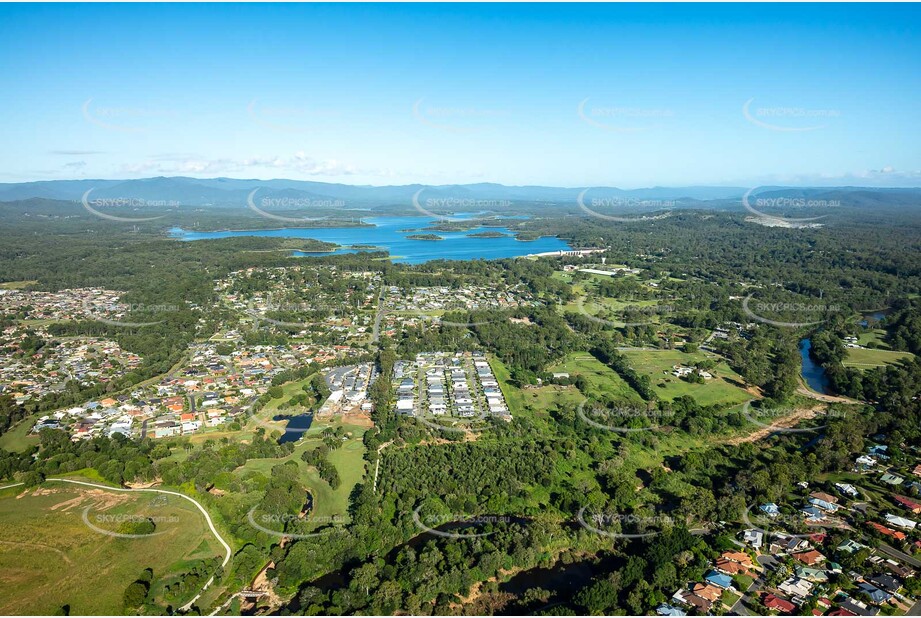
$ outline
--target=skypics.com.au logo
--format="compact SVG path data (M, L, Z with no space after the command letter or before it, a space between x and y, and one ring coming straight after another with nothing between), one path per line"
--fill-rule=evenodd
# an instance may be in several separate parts
M460 423L453 426L434 422L425 417L424 413L411 417L427 427L438 432L445 432L457 434L477 434L485 431L485 427L476 427L471 424L475 422L482 422L489 418L489 414L485 411L479 410L473 416L463 419L463 423L459 420L454 422Z
M300 302L275 302L270 295L266 302L249 301L247 308L243 311L246 315L258 321L265 322L285 329L303 331L321 324L324 316L337 315L343 308L327 304ZM308 319L304 321L300 321L272 318L268 314L296 315L301 314L305 315Z
M83 304L84 313L87 318L93 321L121 328L139 328L152 326L162 323L162 319L154 321L128 321L121 319L113 319L114 317L132 314L150 315L155 316L167 313L175 313L181 310L181 306L169 304L151 305L141 303L131 304L122 303L112 306L107 303L99 303L91 299L84 299Z
M832 508L833 512L814 506L804 507L799 514L789 515L775 510L765 511L765 508L777 506L772 504L766 504L759 507L752 505L747 506L741 517L743 524L753 530L760 532L767 538L771 537L781 539L808 539L816 534L831 529L844 527L844 523L834 513L838 511L837 505L823 505L827 508ZM803 533L792 533L787 530L798 530L811 527L814 531Z
M258 506L254 506L247 514L247 523L254 528L266 534L284 539L306 539L324 536L342 530L347 521L345 517L340 515L326 516L307 514L303 516L291 514L283 514L257 513ZM299 527L312 528L324 527L316 532L294 532L277 529L291 527Z
M260 189L258 188L250 192L247 198L247 205L249 209L263 217L279 221L299 224L325 220L329 217L291 217L266 211L265 208L308 209L332 208L343 209L347 203L343 200L304 198L261 198L259 207L256 205L255 196Z
M597 210L607 208L632 209L640 208L654 210L671 209L676 206L677 202L673 200L648 200L631 197L616 196L606 197L594 197L590 199L591 209L586 203L586 196L590 190L600 191L604 188L586 188L579 193L576 199L577 204L580 209L591 216L602 220L623 223L630 223L647 222L664 219L672 214L670 210L658 215L626 217L602 213Z
M814 223L829 215L822 215L811 217L794 218L773 214L769 214L760 209L772 208L789 210L796 209L838 208L842 205L839 200L809 199L799 196L752 197L753 193L761 187L753 187L742 196L742 203L745 209L755 216L755 221L769 227L817 227L821 224Z
M457 222L464 221L464 218L435 213L432 209L447 210L452 213L463 212L479 212L497 209L506 209L512 205L512 201L499 199L482 199L463 197L453 197L421 198L422 194L427 188L422 188L415 192L412 198L412 206L423 215L440 221Z
M415 101L412 107L412 115L418 122L432 128L451 133L464 134L474 133L486 130L495 124L495 120L509 117L509 112L504 110L490 109L477 106L442 106L424 105L424 97Z
M107 130L125 133L139 133L148 131L157 119L176 118L176 111L137 106L123 107L100 106L94 103L94 98L89 98L81 105L81 111L84 119L89 123Z
M595 403L589 405L587 400L579 404L576 412L578 419L595 428L616 433L626 434L653 431L662 431L666 428L660 422L669 420L674 417L674 413L666 410L650 409L643 407L626 405L620 406L607 406Z
M84 193L81 199L82 206L90 213L100 218L112 221L134 223L152 221L164 218L166 214L147 217L129 217L111 214L111 212L104 212L104 210L116 211L120 213L133 210L161 209L168 208L176 209L181 205L178 201L168 200L151 200L135 197L118 197L89 199L95 188L91 188Z
M812 414L804 414L810 411L799 408L757 408L750 406L754 400L750 400L743 405L742 414L750 422L763 428L770 429L772 433L815 433L827 427L828 423L805 428L787 427L782 424L785 420L799 422ZM847 418L846 411L834 407L823 414L823 418L829 420Z
M742 310L749 317L760 322L783 328L799 328L821 324L830 313L838 313L843 309L838 304L810 303L768 302L760 301L752 302L753 295L749 294L742 302ZM765 314L794 314L816 316L823 319L800 322L784 321L765 317Z
M485 525L496 524L507 524L513 521L511 517L486 515L471 516L467 514L433 514L421 515L422 504L412 512L412 518L415 525L424 532L444 538L459 539L467 539L491 536L495 531L475 533L455 532L447 530L439 530L437 527L456 526L460 529L472 528L476 529Z
M626 514L603 512L585 514L589 507L581 507L577 514L576 519L581 527L593 533L616 539L641 539L653 537L676 525L676 521L671 517L659 514L655 515ZM628 532L624 530L632 530L635 532Z
M822 129L828 126L829 121L841 117L841 112L834 109L810 109L799 107L776 106L772 107L759 107L751 109L756 97L752 97L745 102L742 107L742 113L746 120L755 125L772 131L785 132L807 132Z
M661 315L673 314L677 312L676 306L666 304L660 305L628 305L620 309L624 316L624 321L615 321L599 317L588 312L585 306L585 299L580 296L576 302L578 312L593 322L614 328L635 327L657 323L651 317Z
M675 116L674 110L666 109L659 109L636 107L614 106L588 106L589 96L580 102L577 107L577 116L584 122L592 126L606 131L626 133L633 133L647 130L661 126L662 119L669 119Z
M82 510L81 520L91 530L100 534L117 538L130 539L148 538L166 533L157 529L160 525L180 523L179 515L147 515L116 513L97 513L91 517L89 512L93 509L93 505L89 505ZM164 505L152 502L149 506L155 507Z

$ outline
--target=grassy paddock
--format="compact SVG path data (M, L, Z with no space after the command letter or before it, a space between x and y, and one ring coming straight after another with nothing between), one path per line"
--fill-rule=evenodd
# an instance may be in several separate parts
M39 439L37 435L29 433L39 415L34 415L24 419L14 426L8 431L0 436L0 448L12 452L20 453L26 451L29 447L39 445Z
M192 504L175 497L155 501L156 495L145 493L127 494L49 484L27 492L6 490L0 501L0 614L53 614L66 604L73 615L122 614L122 596L127 586L140 576L145 567L154 571L152 591L156 601L162 592L164 580L183 572L187 561L194 558L215 556L221 553L202 516ZM127 517L152 517L157 519L157 535L144 538L117 538L94 531L83 522L83 513L88 506L87 519L96 527L117 531L119 519Z
M727 404L739 404L751 399L752 395L743 389L744 380L736 373L718 356L701 352L687 353L676 350L623 351L636 372L650 376L652 387L661 400L669 400L685 395L692 396L700 405ZM709 371L714 377L703 384L689 383L671 374L674 365L692 366L698 361L709 359L716 361L716 366Z
M591 393L585 393L589 395L613 394L620 399L642 404L642 397L634 390L614 371L586 352L577 352L567 356L562 363L552 366L548 371L569 373L571 377L582 376L591 386Z
M879 349L858 349L848 348L846 357L843 361L843 365L847 367L853 367L861 369L866 369L898 363L900 360L913 358L914 355L909 352L894 351Z

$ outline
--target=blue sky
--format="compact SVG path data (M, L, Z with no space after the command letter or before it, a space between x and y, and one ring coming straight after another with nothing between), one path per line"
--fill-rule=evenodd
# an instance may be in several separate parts
M749 4L745 5L358 5L67 5L0 5L0 136L0 182L69 178L128 178L167 175L292 178L360 184L496 182L569 186L600 186L807 184L895 186L921 186L921 7L914 5Z

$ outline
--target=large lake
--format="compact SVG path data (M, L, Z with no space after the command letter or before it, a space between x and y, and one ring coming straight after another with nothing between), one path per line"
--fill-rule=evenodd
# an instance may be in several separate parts
M184 241L244 236L301 238L332 242L345 247L352 245L373 245L389 251L393 261L414 264L436 259L462 260L512 258L531 254L571 249L568 244L556 237L543 237L533 241L518 241L512 235L495 238L477 238L469 236L480 232L491 231L512 234L507 228L499 227L480 228L464 232L449 232L422 230L438 220L430 217L401 216L397 217L376 217L362 219L375 227L309 228L292 228L268 230L254 230L203 232L186 231L178 228L171 230L171 236ZM437 241L408 239L409 234L435 234L444 239ZM330 253L318 254L297 253L297 255L330 255ZM348 248L334 253L352 252Z

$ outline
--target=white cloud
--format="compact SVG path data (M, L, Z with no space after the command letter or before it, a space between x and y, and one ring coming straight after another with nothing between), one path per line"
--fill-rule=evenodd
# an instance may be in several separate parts
M305 176L329 176L352 175L359 173L355 167L334 159L319 160L309 156L302 150L289 156L253 157L240 160L228 158L212 159L185 155L177 156L161 155L140 163L126 164L120 167L120 172L133 174L144 173L169 174L199 174L216 175L247 170L261 170L286 173Z

